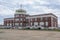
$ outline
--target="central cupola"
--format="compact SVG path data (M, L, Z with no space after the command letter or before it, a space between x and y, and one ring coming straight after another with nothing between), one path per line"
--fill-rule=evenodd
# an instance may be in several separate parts
M26 14L26 10L23 9L21 4L21 8L16 10L16 13L14 14Z

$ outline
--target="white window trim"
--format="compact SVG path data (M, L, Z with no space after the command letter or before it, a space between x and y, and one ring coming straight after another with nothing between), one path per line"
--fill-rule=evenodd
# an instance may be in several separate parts
M18 14L14 16L16 17L20 16L18 15Z
M31 25L32 27L32 23L31 21Z
M34 25L38 25L38 22L34 22Z
M22 23L19 24L22 26Z
M48 22L46 22L46 26L48 26Z
M43 17L41 17L40 19L42 22L43 18Z
M20 23L15 23L16 26L20 25L18 24Z
M19 21L18 17L16 20L15 18L15 21Z
M30 19L31 21L33 20L31 19Z
M37 18L35 18L35 21L37 21Z
M44 26L44 22L40 22L40 26Z
M21 21L24 19L20 18L20 22Z

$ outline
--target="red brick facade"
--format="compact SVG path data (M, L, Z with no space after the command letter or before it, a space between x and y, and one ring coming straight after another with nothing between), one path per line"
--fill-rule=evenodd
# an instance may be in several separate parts
M53 15L55 14L50 13L46 14L34 15L30 15L26 14L26 11L21 9L17 10L16 9L16 13L13 18L5 18L4 20L4 24L5 26L18 27L16 28L21 27L45 27L43 28L48 27L46 28L53 27L58 27L58 20L57 16Z
M5 18L4 21L4 25L7 26L18 27L22 27L31 26L29 27L35 26L48 27L58 27L58 21L57 23L58 20L56 16L54 14L50 13L48 14L46 14L34 15L33 16L24 14L16 14L15 13L14 18Z

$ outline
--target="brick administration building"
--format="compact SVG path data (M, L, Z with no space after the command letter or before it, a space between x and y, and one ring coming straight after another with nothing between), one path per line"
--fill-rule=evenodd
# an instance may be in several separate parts
M58 26L58 20L57 16L51 13L43 14L36 15L32 15L26 14L27 12L26 11L22 9L20 9L16 10L16 11L13 18L5 18L4 21L4 25L7 26L11 26L13 28L39 28L43 29L44 28L48 28L52 29L53 28L57 28Z

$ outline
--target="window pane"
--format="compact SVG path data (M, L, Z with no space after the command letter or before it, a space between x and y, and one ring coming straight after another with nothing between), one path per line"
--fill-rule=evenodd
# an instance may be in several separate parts
M32 22L32 19L31 20Z
M46 20L48 20L47 16L45 19Z
M19 24L22 26L22 23Z
M46 22L46 26L48 26L48 22Z
M18 17L20 15L16 14L15 17Z
M19 21L18 17L16 20L15 18L15 21Z
M44 26L44 22L40 22L40 26Z
M20 21L22 21L22 18L20 18Z
M40 19L42 22L43 18L43 17L41 17Z
M31 25L32 27L32 22Z
M37 21L37 18L34 18L34 21Z
M34 22L34 25L38 25L38 22Z
M16 26L20 25L18 24L20 23L15 23Z

